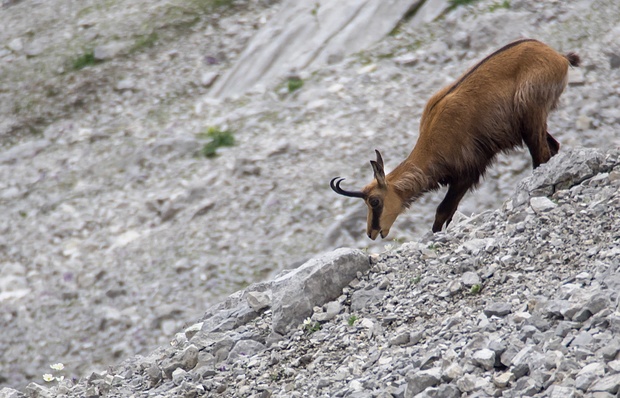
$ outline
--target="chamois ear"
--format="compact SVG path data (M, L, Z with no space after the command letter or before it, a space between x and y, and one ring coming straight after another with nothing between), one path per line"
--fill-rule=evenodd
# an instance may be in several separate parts
M385 179L385 171L384 173L383 165L379 163L376 161L371 160L370 162L374 172L374 177L376 180L380 188L386 188L387 185Z

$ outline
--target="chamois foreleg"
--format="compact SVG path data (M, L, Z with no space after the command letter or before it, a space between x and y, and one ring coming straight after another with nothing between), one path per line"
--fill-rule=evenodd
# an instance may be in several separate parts
M454 213L455 213L460 202L463 197L472 184L467 183L451 183L445 197L436 210L435 220L432 229L433 233L440 231L445 223L446 228L452 220Z
M558 141L553 138L555 137L551 136L547 131L546 135L547 141L550 151L552 157L556 155L559 151L560 145Z

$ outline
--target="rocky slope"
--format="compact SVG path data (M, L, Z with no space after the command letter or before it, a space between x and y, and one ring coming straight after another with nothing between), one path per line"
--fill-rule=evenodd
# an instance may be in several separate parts
M28 396L190 397L203 396L254 397L459 397L464 396L615 397L620 389L620 159L620 149L606 153L583 150L561 153L523 182L503 209L462 219L447 231L369 256L358 250L341 249L311 261L268 282L254 284L209 310L201 321L176 334L169 347L162 347L145 357L133 357L103 372L95 372L75 384L62 380L51 390L32 382L26 390ZM19 398L20 394L5 388L0 396Z
M326 184L332 176L345 175L351 185L362 185L371 177L368 162L374 148L382 149L388 168L407 155L413 144L422 107L431 94L496 47L519 36L537 37L561 51L578 51L585 63L574 71L561 108L549 119L549 129L565 148L618 146L620 72L617 23L620 11L614 1L576 2L480 1L471 6L455 8L428 26L405 22L372 48L315 69L297 71L305 85L291 94L282 75L278 84L253 87L247 94L224 100L208 96L214 79L230 70L252 39L280 9L280 2L258 1L214 2L196 1L3 1L0 16L0 143L0 270L0 384L21 389L50 371L49 364L64 362L66 378L83 377L135 354L147 354L194 320L210 305L242 287L299 264L315 254L342 246L384 251L382 243L371 246L365 238L360 204L334 195ZM528 157L520 154L500 158L477 193L468 196L460 208L464 214L498 208L530 170ZM391 236L401 242L418 238L428 231L438 196L428 195L398 222ZM220 150L220 156L210 160L199 155L209 126L232 131L237 145Z

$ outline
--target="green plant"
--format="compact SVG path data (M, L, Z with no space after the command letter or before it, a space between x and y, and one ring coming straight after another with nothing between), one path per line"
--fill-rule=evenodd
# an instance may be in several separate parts
M156 32L149 33L151 34L138 36L130 51L133 52L137 52L143 49L153 47L159 38Z
M508 0L504 0L504 1L500 3L496 3L492 4L489 8L489 11L492 12L498 9L505 8L505 9L509 9L510 7L510 1Z
M357 320L358 319L357 316L353 315L350 315L347 322L349 326L353 326L354 324Z
M476 295L480 293L482 286L479 284L475 284L471 287L470 292L472 295Z
M421 276L418 275L411 279L411 282L414 284L419 284L421 280Z
M464 5L468 5L478 0L451 0L449 1L450 5L450 9L453 9L459 6Z
M304 81L300 78L296 76L292 76L288 78L288 89L289 93L291 93L299 89L304 85Z
M319 2L315 2L313 9L311 10L311 14L315 17L317 17L319 8L320 8L320 4Z
M230 131L226 130L221 130L215 127L209 127L206 133L199 135L200 138L209 138L212 140L205 144L202 149L201 152L204 156L209 158L217 156L217 149L221 147L229 147L234 145L235 141L234 137Z
M79 70L89 66L95 65L103 61L95 59L94 54L94 50L90 49L83 54L79 56L72 61L72 68L75 70Z
M310 318L306 318L308 319L304 320L303 325L304 329L307 334L312 334L317 331L321 330L321 326L319 322L313 322Z

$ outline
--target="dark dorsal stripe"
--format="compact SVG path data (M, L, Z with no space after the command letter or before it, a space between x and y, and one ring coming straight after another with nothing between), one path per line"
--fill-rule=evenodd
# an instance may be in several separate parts
M502 47L486 57L473 67L457 81L453 84L451 88L440 98L432 105L431 109L446 96L453 92L459 85L473 73L481 66L490 59L495 56L515 46L525 42L532 42L538 40L532 39L521 39L510 43Z

